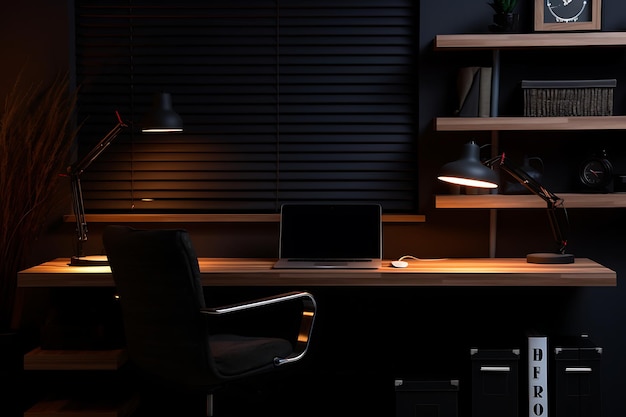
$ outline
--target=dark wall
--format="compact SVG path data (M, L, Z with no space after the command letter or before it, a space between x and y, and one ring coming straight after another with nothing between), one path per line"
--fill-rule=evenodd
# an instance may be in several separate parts
M13 2L4 6L0 19L0 51L3 57L3 64L0 70L0 97L4 97L8 91L12 88L14 81L20 73L25 80L31 80L36 83L49 81L59 73L63 73L68 70L70 59L70 51L68 47L70 33L69 29L70 21L68 1L63 0L39 1L28 3Z
M360 374L383 382L384 394L363 399L355 392L354 403L374 401L370 412L392 408L389 378L467 377L470 347L523 347L525 332L533 328L552 336L588 333L602 349L603 416L626 416L622 393L626 390L625 365L621 352L626 351L624 287L610 288L425 288L376 290L347 288L311 289L320 299L320 312L311 370L355 383ZM419 187L421 212L428 217L424 224L385 224L385 258L394 258L407 254L422 257L485 257L489 255L489 212L485 210L434 210L434 194L445 190L434 179L440 165L456 157L461 145L470 139L487 142L489 134L445 134L432 132L432 118L451 114L454 94L453 83L456 68L470 61L480 64L489 62L490 54L442 53L432 51L432 41L437 34L484 32L491 19L491 10L484 1L451 0L421 2L416 30L419 92ZM2 51L5 56L0 93L6 91L6 83L27 63L29 77L35 80L48 76L69 62L67 3L40 0L26 7L14 2L2 14ZM571 209L570 216L572 230L570 251L578 257L589 257L617 271L619 279L626 272L621 235L626 222L623 209ZM278 225L274 224L193 224L167 224L190 229L200 257L276 257ZM606 140L612 145L621 138L601 132L576 136L575 142L555 132L528 138L529 134L511 134L500 140L509 152L530 152L543 158L549 166L545 180L562 192L569 190L568 171L580 154L592 148L588 141ZM497 257L523 257L528 252L548 250L551 240L544 210L499 210L497 218ZM517 53L503 54L503 109L514 107L516 83L528 74L533 75L532 63L548 68L535 54L525 52L522 59ZM32 264L72 253L73 225L56 220L47 234L35 243ZM589 79L611 67L612 72L624 74L623 56L601 54L599 58L569 65L565 70L589 70ZM626 15L626 5L618 0L604 0L604 30L624 30L620 17ZM100 252L102 224L91 224L87 253ZM532 17L532 2L521 2L522 28L530 32ZM615 106L623 109L624 89L618 87ZM551 75L562 69L554 62L549 68ZM255 295L256 289L245 289L246 295ZM137 224L141 227L159 227L155 224ZM346 386L330 385L340 391ZM618 77L618 86L626 81Z

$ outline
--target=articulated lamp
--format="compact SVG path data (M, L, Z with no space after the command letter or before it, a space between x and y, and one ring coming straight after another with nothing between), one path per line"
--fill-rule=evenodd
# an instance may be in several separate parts
M83 256L83 245L87 238L88 231L85 216L84 202L81 185L81 177L84 172L117 137L125 129L129 127L122 119L116 110L117 125L105 135L81 160L67 168L67 174L71 180L73 209L76 221L77 244L75 255L71 257L69 266L98 266L109 265L106 256ZM171 96L167 93L161 93L154 96L152 108L142 123L142 133L166 133L183 132L182 118L172 109Z
M437 179L453 184L485 188L498 188L498 174L490 168L496 166L508 173L531 192L544 200L547 204L547 209L550 223L556 244L555 253L533 253L527 255L527 262L542 264L565 264L574 262L574 255L564 253L568 242L562 229L570 227L563 199L558 197L521 169L512 165L506 157L504 153L488 160L483 162L480 161L480 148L475 142L465 144L463 156L459 160L451 162L443 166Z
M76 223L77 243L76 254L70 259L70 266L90 266L109 265L105 257L83 257L83 244L87 239L87 235L88 231L85 216L84 202L81 185L81 176L88 167L112 142L128 125L123 122L117 110L116 114L118 122L114 128L110 131L97 143L95 147L78 162L68 167L67 172L71 180L73 209Z

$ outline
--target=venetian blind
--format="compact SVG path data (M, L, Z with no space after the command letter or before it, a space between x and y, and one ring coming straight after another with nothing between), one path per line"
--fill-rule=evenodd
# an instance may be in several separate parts
M228 0L185 0L174 3L154 1L76 0L76 62L79 90L79 153L86 153L116 122L115 111L132 124L92 165L82 178L86 212L276 212L284 202L381 202L386 213L417 211L416 159L413 99L412 9L410 0ZM171 92L175 110L183 117L185 132L173 135L141 135L137 127L155 92Z

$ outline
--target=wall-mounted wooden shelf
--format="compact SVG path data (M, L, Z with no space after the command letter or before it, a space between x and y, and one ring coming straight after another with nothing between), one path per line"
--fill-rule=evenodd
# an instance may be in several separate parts
M132 415L134 411L138 408L139 402L138 397L134 396L127 398L113 398L109 395L101 395L100 399L74 399L64 398L58 399L54 398L42 400L38 402L29 409L24 412L24 417L124 417Z
M64 350L35 348L24 355L24 370L35 371L117 371L127 360L127 353L125 349L98 350ZM129 396L118 398L113 395L99 396L97 394L79 398L49 398L41 400L24 412L24 417L123 417L130 416L137 408L139 401L136 396Z
M486 194L482 195L437 195L435 198L435 207L441 209L500 209L523 208L546 208L546 202L539 197L534 195L515 195ZM566 193L557 195L563 199L566 209L575 208L626 208L626 193L592 194L584 194Z
M434 41L434 49L441 50L484 49L488 50L499 49L551 48L584 47L621 47L626 46L626 32L600 32L558 33L547 33L511 34L463 34L437 35Z
M498 51L504 49L577 48L588 47L626 47L626 32L556 32L552 33L509 34L466 34L436 35L434 42L434 50L490 50L494 52L494 67L499 67L499 58ZM492 112L493 117L439 117L434 120L434 130L439 131L492 131L497 141L497 131L537 131L626 130L626 116L545 117L497 117L497 112ZM532 195L511 195L486 194L482 195L439 195L435 197L435 207L445 209L496 209L519 208L546 208L546 203L539 197ZM559 193L558 196L564 199L566 208L626 208L626 194L621 193L607 194L589 194ZM495 86L500 81L497 73L494 77ZM492 227L492 239L495 243L495 233ZM497 103L499 98L492 96L492 100Z
M102 350L49 350L36 348L25 354L24 359L24 370L117 370L126 362L127 358L126 350L122 349Z
M236 223L278 223L280 219L280 214L87 214L85 220L89 223L194 223L227 223L231 222ZM425 215L413 214L383 214L383 223L421 223L426 221ZM63 222L75 222L75 215L66 215Z
M462 117L445 117L435 118L434 127L436 131L539 131L543 130L550 131L584 130L626 130L626 116L586 116L582 117Z

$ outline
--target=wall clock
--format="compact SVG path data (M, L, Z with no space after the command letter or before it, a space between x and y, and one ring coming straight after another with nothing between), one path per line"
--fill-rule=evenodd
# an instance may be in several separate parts
M535 0L535 12L534 27L535 31L558 31L601 30L601 0Z

